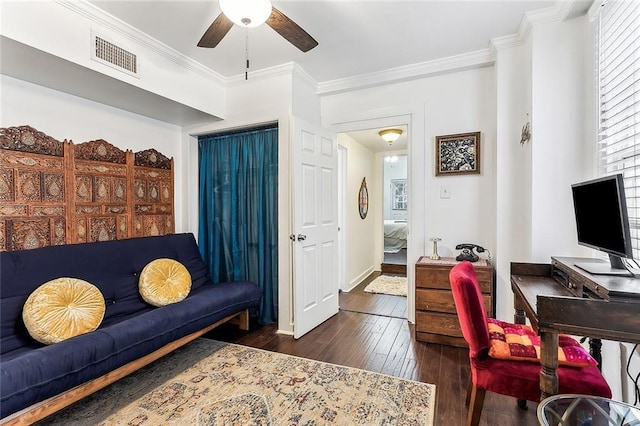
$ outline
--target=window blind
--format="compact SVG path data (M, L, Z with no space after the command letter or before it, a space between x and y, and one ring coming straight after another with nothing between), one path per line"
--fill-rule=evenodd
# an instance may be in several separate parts
M640 93L640 0L609 0L604 3L599 14L596 47L597 98L598 102L597 157L598 174L603 176L618 173L623 174L631 232L633 250L636 261L640 258Z

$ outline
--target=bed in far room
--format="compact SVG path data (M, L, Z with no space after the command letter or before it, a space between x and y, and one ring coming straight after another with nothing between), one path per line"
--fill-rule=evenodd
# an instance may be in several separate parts
M402 249L407 248L407 238L408 228L406 220L384 220L384 253L397 253Z

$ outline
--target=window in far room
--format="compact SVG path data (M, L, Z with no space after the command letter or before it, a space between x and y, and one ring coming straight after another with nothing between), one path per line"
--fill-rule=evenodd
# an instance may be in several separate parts
M634 256L636 260L640 258L640 103L640 2L611 0L602 2L597 19L596 55L597 101L597 152L598 174L602 176L618 173L623 173Z
M392 199L392 210L407 210L407 179L391 179Z

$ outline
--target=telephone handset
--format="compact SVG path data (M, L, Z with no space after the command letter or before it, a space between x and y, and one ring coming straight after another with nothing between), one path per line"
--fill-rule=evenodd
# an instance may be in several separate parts
M485 252L485 249L479 245L466 243L467 244L460 244L456 245L455 250L463 250L456 258L457 261L465 261L475 262L479 260L479 256L474 252L475 249L479 253Z

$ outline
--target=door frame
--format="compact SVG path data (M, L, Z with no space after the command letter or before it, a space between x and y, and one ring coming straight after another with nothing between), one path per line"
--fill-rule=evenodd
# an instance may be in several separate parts
M407 148L408 162L408 186L410 203L407 213L407 221L412 225L407 241L407 277L408 281L407 318L409 322L415 323L415 269L413 265L420 255L427 253L426 240L426 218L424 184L426 180L426 169L432 170L429 166L433 159L432 144L425 141L425 111L423 102L417 104L387 107L373 110L352 111L342 111L343 115L333 116L326 116L323 121L323 126L331 129L337 133L344 133L381 127L397 125L406 125L408 130L408 144Z
M348 148L338 143L338 220L339 224L338 245L338 276L339 290L349 290L346 280L346 269L348 254L345 249L346 245L346 237L348 230L346 227L346 219L345 212L347 185L347 170Z

